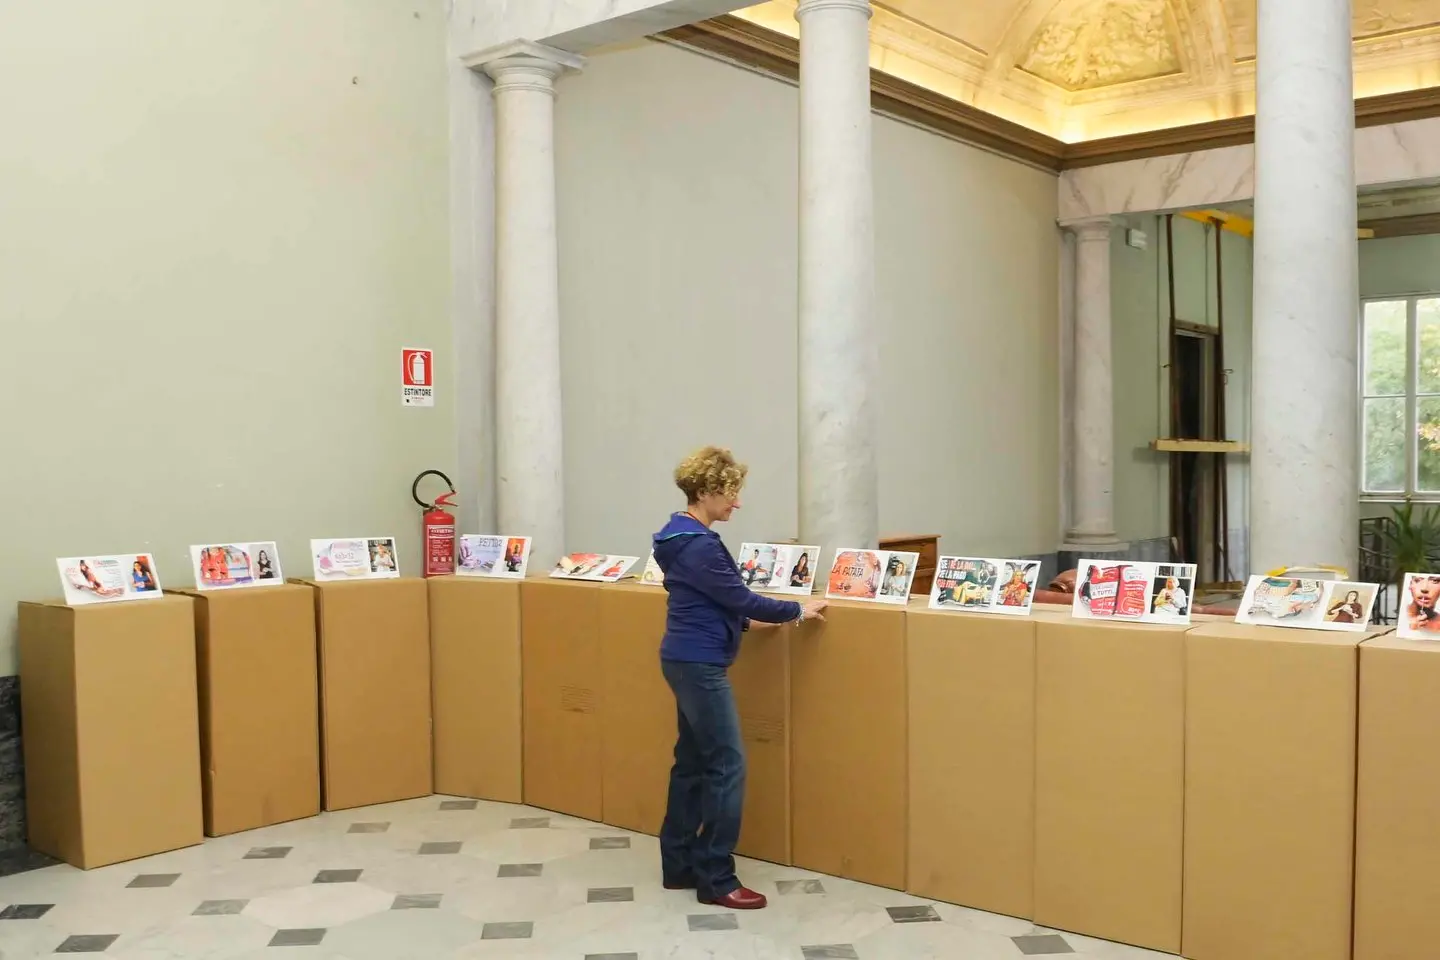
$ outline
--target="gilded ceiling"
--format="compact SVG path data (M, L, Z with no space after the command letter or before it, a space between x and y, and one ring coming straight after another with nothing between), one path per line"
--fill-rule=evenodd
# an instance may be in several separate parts
M871 25L873 67L1069 143L1246 115L1254 112L1255 0L872 0L875 12ZM1363 97L1440 85L1440 0L1353 0L1356 96ZM736 14L757 24L795 37L799 30L794 18L796 0L771 0Z

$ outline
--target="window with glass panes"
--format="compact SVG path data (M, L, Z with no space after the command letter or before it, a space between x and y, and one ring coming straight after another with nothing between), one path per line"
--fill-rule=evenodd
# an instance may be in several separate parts
M1440 295L1367 301L1363 304L1361 365L1363 462L1362 467L1362 491L1365 495L1440 497Z

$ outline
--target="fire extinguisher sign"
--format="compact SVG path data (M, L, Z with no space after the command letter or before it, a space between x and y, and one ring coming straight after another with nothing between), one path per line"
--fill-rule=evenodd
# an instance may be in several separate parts
M433 350L412 348L403 348L402 353L402 405L414 407L434 407L434 387Z

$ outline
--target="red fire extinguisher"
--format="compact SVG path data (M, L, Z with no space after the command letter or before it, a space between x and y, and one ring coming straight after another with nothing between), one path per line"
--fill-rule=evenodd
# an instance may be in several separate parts
M412 486L412 497L423 510L422 527L425 577L449 575L455 572L455 546L456 528L454 515L443 508L454 506L452 497L457 496L453 482L442 472L437 470L426 470L417 476ZM443 480L449 489L430 503L421 499L418 492L421 481L429 476L434 476Z

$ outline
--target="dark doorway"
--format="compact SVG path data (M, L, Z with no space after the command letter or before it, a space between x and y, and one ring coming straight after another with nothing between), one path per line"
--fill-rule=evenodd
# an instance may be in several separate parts
M1174 421L1169 435L1177 439L1206 439L1212 435L1214 412L1214 331L1206 327L1176 325L1172 373L1175 394ZM1199 564L1200 571L1208 571L1214 562L1213 547L1204 533L1214 525L1213 457L1205 454L1186 452L1172 457L1171 489L1172 493L1171 535L1175 539L1181 561Z

